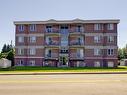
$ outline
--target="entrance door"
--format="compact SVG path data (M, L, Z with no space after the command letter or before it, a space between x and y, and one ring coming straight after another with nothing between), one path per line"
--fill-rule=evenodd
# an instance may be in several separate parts
M68 65L68 56L60 56L60 65L63 66L67 67Z

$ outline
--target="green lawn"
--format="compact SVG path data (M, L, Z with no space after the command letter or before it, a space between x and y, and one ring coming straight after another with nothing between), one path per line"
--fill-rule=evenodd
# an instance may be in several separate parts
M97 68L93 67L95 68L91 67L63 67L65 68L59 67L60 68L56 67L41 67L33 66L35 67L31 66L25 66L19 67L21 66L17 67L19 66L15 67L3 69L0 69L0 72L11 72L9 71L14 72L21 72L19 71L23 72L21 71L32 72L98 72L102 71L100 72L105 71L127 71L127 66L120 66L117 68Z

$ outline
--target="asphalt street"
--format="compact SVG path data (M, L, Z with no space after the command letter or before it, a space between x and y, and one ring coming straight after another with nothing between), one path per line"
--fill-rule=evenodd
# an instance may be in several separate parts
M0 95L127 95L127 74L71 74L63 75L0 75Z

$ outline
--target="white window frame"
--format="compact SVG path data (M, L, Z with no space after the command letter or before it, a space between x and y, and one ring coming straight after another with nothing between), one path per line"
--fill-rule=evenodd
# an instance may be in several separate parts
M50 32L49 33L53 31L52 25L47 25L46 28L46 32Z
M36 55L36 49L34 48L30 48L29 50L29 54L32 55Z
M108 61L108 67L114 67L114 62L112 61Z
M99 23L95 23L97 24L94 24L94 30L103 30L103 24Z
M49 44L50 40L49 42L49 38L51 38L51 42L52 40L53 42L52 37L48 36L46 38L46 44Z
M114 41L114 36L108 36L107 39L108 43L113 43Z
M30 60L29 62L29 66L35 66L35 60Z
M100 61L95 61L94 63L94 67L101 67Z
M24 61L23 60L19 60L18 64L16 65L20 66L24 66Z
M18 25L18 30L19 32L23 32L24 30L24 26L25 25L22 24Z
M107 23L107 30L114 30L114 24L113 23L109 23L108 25Z
M30 39L30 43L35 43L36 41L36 36L32 36L28 39Z
M29 26L29 30L32 32L36 31L36 24L30 24Z
M84 30L84 29L83 25L78 25L76 27L76 32L83 32ZM80 28L78 27L80 26Z
M101 36L94 36L94 42L96 43L100 43L101 41Z
M18 41L19 43L23 43L24 41L24 36L18 36Z
M114 49L107 49L107 55L112 56L110 55L114 55Z
M94 49L94 55L98 55L97 56L101 55L101 49Z
M84 57L84 50L82 49L77 49L77 57L82 58Z
M47 55L48 55L50 50L51 50L51 56L52 54L52 50L51 49L46 49L45 52L45 56L48 57Z
M18 55L24 55L24 49L22 48L18 48Z

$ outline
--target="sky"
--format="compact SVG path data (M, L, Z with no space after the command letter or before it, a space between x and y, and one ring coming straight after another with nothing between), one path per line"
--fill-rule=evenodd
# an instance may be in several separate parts
M99 19L120 19L120 23L118 25L118 46L121 48L125 46L125 44L127 44L127 20L127 0L0 0L0 51L1 49L5 43L8 44L10 44L12 39L13 45L15 44L15 27L13 23L13 21L40 21L52 19L61 20L66 20L75 19L77 18L86 20Z

